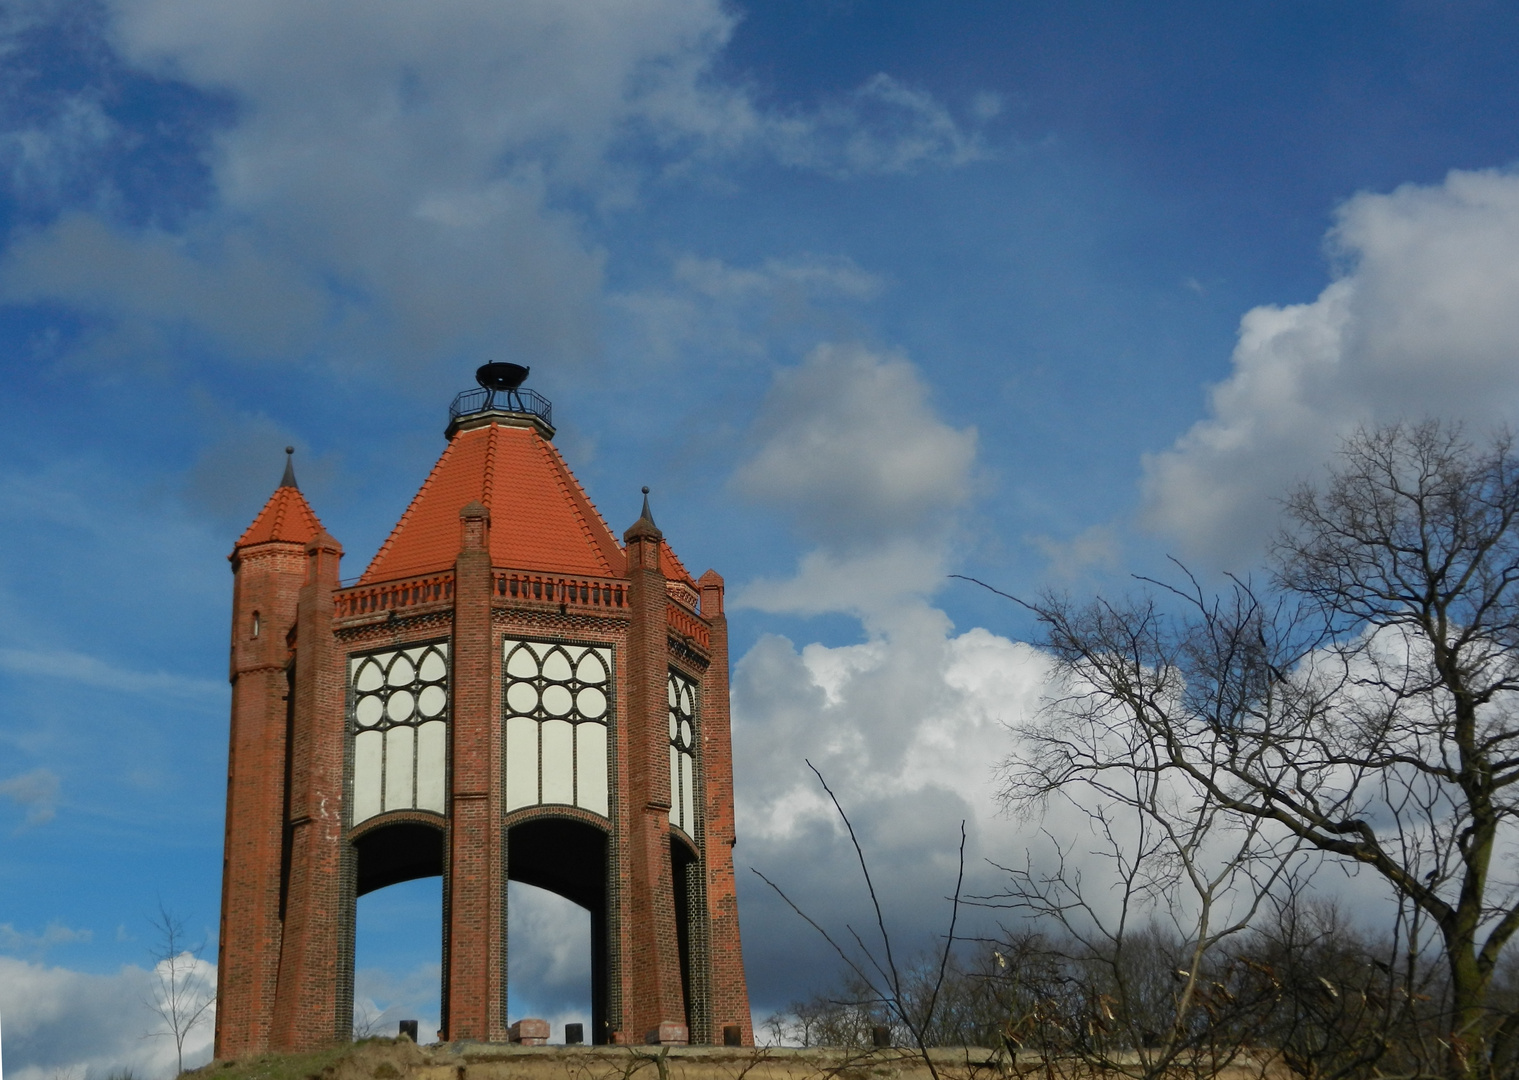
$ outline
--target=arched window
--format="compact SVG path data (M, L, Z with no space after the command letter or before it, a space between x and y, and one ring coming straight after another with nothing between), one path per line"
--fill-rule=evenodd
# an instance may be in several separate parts
M353 743L352 825L379 814L398 809L421 809L441 814L445 812L448 693L447 642L349 658L353 708L350 730Z
M695 759L696 734L695 684L683 674L671 669L668 678L671 801L670 822L692 837L696 836Z
M611 713L611 651L608 647L507 639L504 643L506 810L541 804L575 805L602 816L608 815L608 725Z

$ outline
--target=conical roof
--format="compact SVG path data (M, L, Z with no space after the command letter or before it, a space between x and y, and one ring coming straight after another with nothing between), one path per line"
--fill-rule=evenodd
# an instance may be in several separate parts
M458 430L415 497L360 579L361 585L446 570L453 567L460 545L459 511L466 504L476 499L490 509L491 562L496 567L593 576L619 576L624 568L623 550L554 446L534 427L491 424Z
M323 526L299 490L292 484L282 484L271 496L262 509L235 544L234 550L258 544L277 541L305 544L324 531Z

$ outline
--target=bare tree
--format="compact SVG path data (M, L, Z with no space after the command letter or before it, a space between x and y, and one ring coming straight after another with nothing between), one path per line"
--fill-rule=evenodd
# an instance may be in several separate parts
M197 1027L208 1019L215 1001L215 988L203 969L199 954L204 948L204 940L192 944L183 919L172 913L160 901L157 914L149 919L155 934L155 942L149 953L153 961L153 992L147 1003L162 1020L166 1030L149 1033L151 1037L171 1037L175 1043L178 1074L184 1071L183 1056L185 1041Z
M1080 605L1050 595L1031 605L1066 678L1064 690L1029 733L1032 749L1010 762L1008 797L1015 801L1113 775L1155 775L1205 801L1220 824L1272 852L1308 847L1352 870L1369 870L1429 925L1448 977L1438 1036L1439 1070L1451 1078L1488 1077L1513 1066L1519 1041L1519 1014L1494 1002L1492 981L1519 926L1519 695L1519 465L1507 435L1475 448L1456 430L1434 422L1365 430L1346 442L1322 489L1304 485L1285 502L1289 527L1274 547L1270 587L1235 578L1223 598L1208 597L1195 580L1129 602Z
M938 1080L939 1072L929 1051L931 1032L954 949L964 875L965 821L960 822L959 864L947 934L932 977L918 1007L913 1007L910 971L905 971L896 959L876 889L855 830L836 795L816 767L808 760L807 767L814 773L836 810L852 842L872 906L880 942L880 955L870 948L855 929L845 926L856 950L844 949L827 930L799 908L776 883L755 868L750 869L775 891L785 904L812 927L838 955L862 993L853 1004L863 1010L884 1012L900 1032L905 1030L934 1080Z
M1122 611L1100 605L1080 618L1086 655L1068 658L1041 721L1024 729L1015 755L1005 765L1004 799L1015 809L1054 803L1086 825L1077 839L1052 839L1052 860L1005 868L1011 885L1004 894L976 899L1059 925L1067 967L1076 967L1082 1005L1067 1021L1069 1050L1108 1075L1149 1078L1188 1073L1209 1078L1229 1064L1243 1064L1263 1014L1257 997L1275 992L1239 968L1228 946L1247 934L1263 903L1301 868L1301 840L1261 819L1236 815L1219 793L1227 758L1198 759L1192 772L1176 769L1166 744L1133 718L1133 703L1105 688L1120 688L1151 703L1181 703L1216 717L1231 713L1235 689L1228 679L1188 680L1184 655L1225 672L1240 664L1230 643L1259 621L1259 608L1237 595L1233 604L1210 609L1218 633L1187 639L1166 656L1146 655L1153 612ZM1086 880L1072 852L1080 846L1081 861L1096 864L1095 884Z

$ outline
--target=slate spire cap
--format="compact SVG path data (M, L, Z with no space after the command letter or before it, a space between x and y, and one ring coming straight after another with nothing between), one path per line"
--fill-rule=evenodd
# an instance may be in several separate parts
M649 487L645 486L641 489L644 496L641 515L637 521L625 531L624 538L625 543L635 539L648 538L658 541L663 539L663 535L653 520L648 501Z
M287 458L282 479L278 487L287 487L299 490L293 467L293 460L294 446L287 446L285 450Z

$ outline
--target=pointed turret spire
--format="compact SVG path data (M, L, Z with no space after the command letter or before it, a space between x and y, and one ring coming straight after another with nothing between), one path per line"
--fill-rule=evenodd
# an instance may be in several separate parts
M289 542L303 544L324 531L322 525L299 490L293 467L294 447L286 446L287 461L281 482L252 523L237 542L236 548L274 541Z
M662 541L662 533L653 520L648 501L649 488L645 485L642 489L644 497L641 515L624 533L624 542L630 542L636 538L648 538L658 541Z

